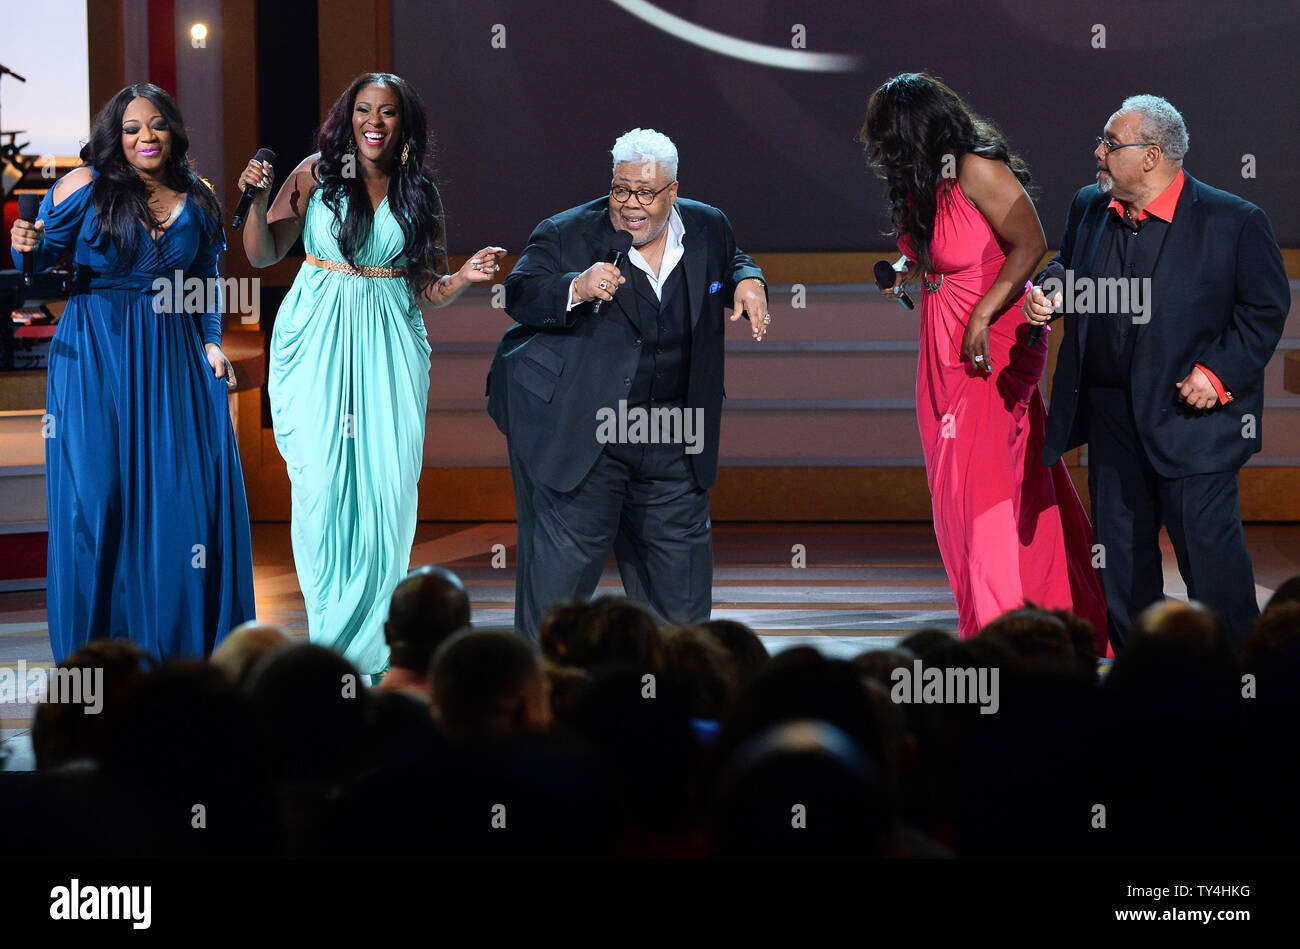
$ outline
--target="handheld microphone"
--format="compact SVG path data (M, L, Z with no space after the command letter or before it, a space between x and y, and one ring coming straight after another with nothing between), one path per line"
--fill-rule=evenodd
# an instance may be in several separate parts
M1054 279L1064 285L1065 281L1065 269L1059 264L1052 264L1043 271L1039 287L1049 279ZM1036 345L1042 334L1044 324L1034 324L1030 330L1027 339L1027 344L1031 349ZM1061 317L1063 313L1054 313L1049 319L1049 323Z
M18 217L29 224L34 224L39 212L40 196L32 194L23 194L18 197ZM25 285L32 286L35 269L35 261L37 252L35 249L23 255L23 273Z
M908 310L915 310L915 304L901 286L894 288L897 272L887 260L880 260L875 263L873 270L876 283L881 290L892 290L898 302Z
M237 230L241 228L259 189L251 185L245 187L244 192L232 216L231 223L232 229ZM253 160L260 162L267 162L274 163L276 155L273 150L266 148L260 148L255 155Z
M633 241L631 233L621 230L616 232L610 246L605 262L612 264L616 267L620 266L626 254L631 248ZM593 308L593 314L599 314L605 300L597 299ZM616 293L617 286L613 289Z

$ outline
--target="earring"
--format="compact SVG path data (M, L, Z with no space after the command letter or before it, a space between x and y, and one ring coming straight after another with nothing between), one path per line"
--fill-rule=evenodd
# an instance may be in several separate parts
M401 155L401 162L404 166L408 160L409 150L409 142L405 142L403 148Z
M354 136L353 138L349 138L349 140L345 149L347 153L356 153L356 144Z

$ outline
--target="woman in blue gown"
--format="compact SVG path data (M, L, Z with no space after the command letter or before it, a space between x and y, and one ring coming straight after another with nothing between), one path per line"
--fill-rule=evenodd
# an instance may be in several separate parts
M188 166L188 139L178 107L165 91L141 82L121 90L100 112L78 167L45 195L35 226L19 221L11 232L15 262L21 267L24 252L35 252L37 270L49 266L71 249L77 283L50 347L45 419L48 526L47 610L51 647L56 664L92 637L129 637L161 659L208 655L231 628L255 617L249 520L239 455L227 405L234 372L220 348L222 329L216 262L225 245L217 198ZM196 282L202 280L203 312L173 312Z
M317 152L296 166L268 211L272 168L254 159L242 172L238 188L260 188L241 238L254 267L267 267L281 260L301 235L308 255L276 316L269 358L268 387L276 443L286 463L292 489L291 540L311 640L339 651L365 675L381 675L388 667L389 652L383 631L392 590L407 572L415 529L431 355L419 302L443 307L471 284L491 281L505 249L484 247L454 274L440 275L444 262L441 202L428 167L429 141L424 108L411 84L392 74L372 73L357 77L336 101L319 132Z

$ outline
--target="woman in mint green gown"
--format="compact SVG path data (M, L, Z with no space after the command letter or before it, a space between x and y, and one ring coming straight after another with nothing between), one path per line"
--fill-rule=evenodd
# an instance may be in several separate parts
M250 161L238 183L260 189L243 232L243 245L254 267L268 267L282 258L301 235L308 256L276 316L269 357L268 388L276 443L286 462L292 488L291 540L312 641L339 651L365 675L379 675L388 668L388 651L383 631L391 591L407 571L415 529L431 352L418 302L445 306L470 284L491 281L505 250L485 247L453 275L438 276L444 262L441 205L425 160L428 153L427 121L418 96L407 82L388 73L359 76L337 100L319 133L319 152L299 163L268 210L272 171L269 164Z

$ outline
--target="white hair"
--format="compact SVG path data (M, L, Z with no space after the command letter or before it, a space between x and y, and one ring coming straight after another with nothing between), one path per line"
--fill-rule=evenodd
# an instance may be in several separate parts
M627 162L642 162L664 167L669 182L676 180L678 163L678 152L676 146L668 136L652 129L635 128L621 135L616 141L611 151L615 172L618 165Z
M1180 166L1189 147L1189 138L1184 119L1176 108L1164 98L1149 94L1126 97L1121 106L1119 113L1134 113L1140 117L1137 132L1140 139L1155 143L1170 162Z

